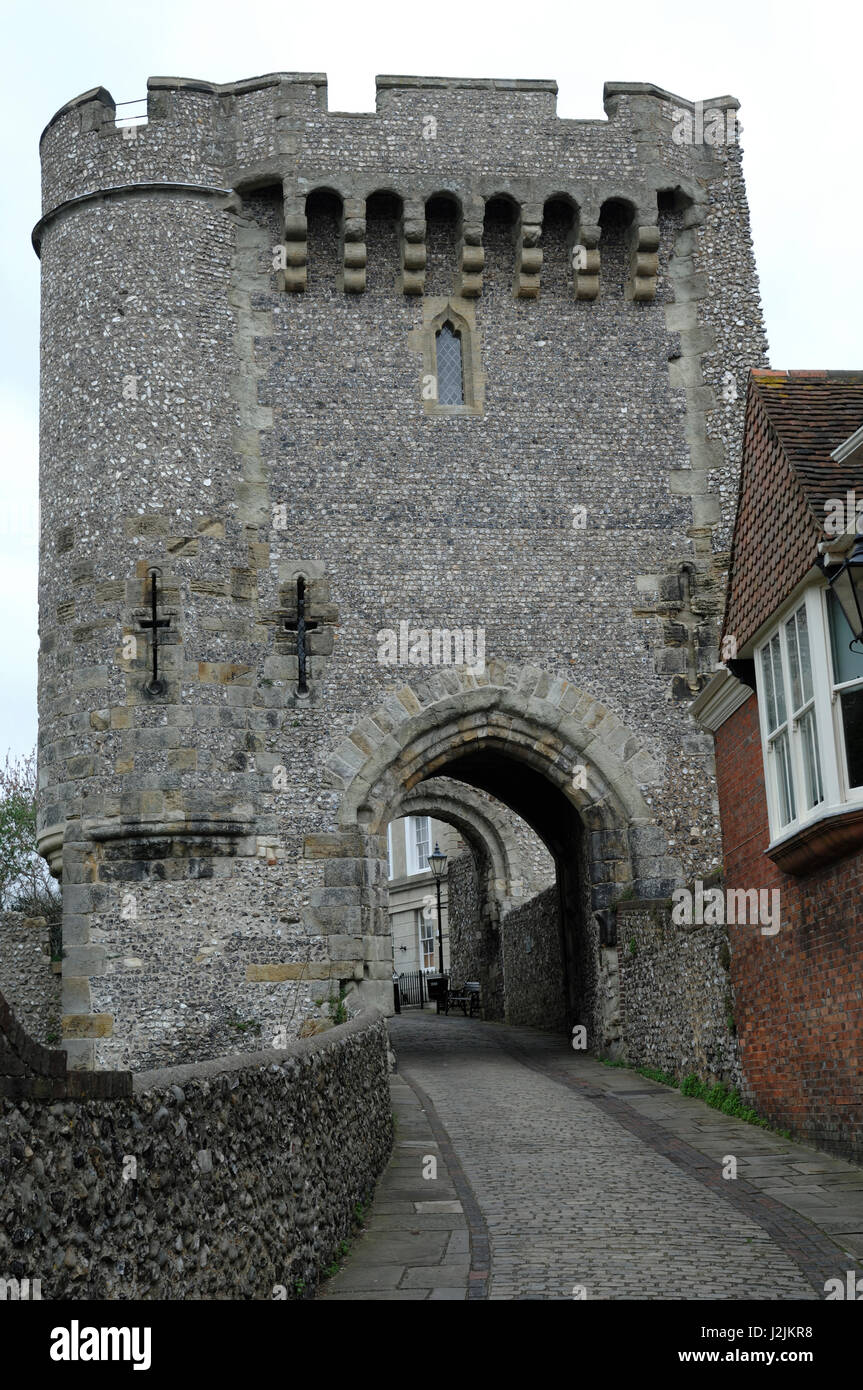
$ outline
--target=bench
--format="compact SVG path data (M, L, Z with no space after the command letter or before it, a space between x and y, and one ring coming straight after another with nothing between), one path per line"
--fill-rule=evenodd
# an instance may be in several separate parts
M479 1014L480 1008L480 982L465 982L459 990L447 990L444 1007L444 1011L447 1016L451 1005L460 1005L465 1016L473 1017Z

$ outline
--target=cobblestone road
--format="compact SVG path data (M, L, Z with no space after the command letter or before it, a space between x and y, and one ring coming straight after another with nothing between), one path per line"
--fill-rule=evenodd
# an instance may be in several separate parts
M369 1246L394 1290L434 1284L434 1265L402 1274L386 1254L386 1227L403 1223L399 1260L409 1235L420 1241L422 1213L450 1210L453 1197L461 1197L474 1253L469 1265L463 1252L440 1255L453 1271L436 1282L462 1288L420 1297L486 1295L493 1299L572 1299L582 1288L588 1300L629 1298L786 1300L823 1298L823 1280L851 1266L853 1258L807 1219L813 1209L835 1219L829 1230L863 1231L863 1174L849 1165L728 1118L625 1070L611 1070L570 1050L565 1039L526 1029L413 1013L390 1020L400 1082L415 1087L416 1123L431 1123L441 1144L431 1147L403 1129L391 1183ZM324 1297L400 1296L357 1292L364 1286L362 1236L345 1273L333 1281ZM739 1181L722 1180L722 1159L734 1153L741 1169ZM442 1155L437 1180L422 1177L426 1153ZM776 1183L786 1183L782 1205L774 1197ZM784 1204L792 1193L797 1210Z

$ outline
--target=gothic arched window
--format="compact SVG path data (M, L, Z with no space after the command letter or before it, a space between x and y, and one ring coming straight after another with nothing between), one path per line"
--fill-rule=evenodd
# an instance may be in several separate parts
M464 394L462 344L461 337L449 322L445 322L436 334L437 400L439 405L464 405Z
M410 347L422 354L421 400L424 413L435 416L482 415L484 407L484 375L481 368L478 333L475 320L475 306L471 300L456 295L446 298L439 296L424 296L422 300L423 323L413 331L409 339Z

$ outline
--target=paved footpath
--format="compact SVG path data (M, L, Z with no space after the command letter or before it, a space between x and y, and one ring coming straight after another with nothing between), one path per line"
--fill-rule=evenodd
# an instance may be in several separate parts
M412 1011L389 1021L398 1069L391 1082L397 1123L394 1157L378 1186L370 1218L341 1271L321 1288L319 1299L723 1299L780 1300L824 1298L824 1282L855 1268L863 1251L863 1170L717 1112L628 1070L609 1068L572 1050L566 1038L529 1029ZM737 1179L722 1178L728 1155L737 1159Z

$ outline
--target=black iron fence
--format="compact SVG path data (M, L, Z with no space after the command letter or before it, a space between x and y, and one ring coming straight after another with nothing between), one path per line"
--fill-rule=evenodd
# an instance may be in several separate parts
M414 1006L421 1007L429 999L424 975L421 971L398 974L398 983L401 1006Z

